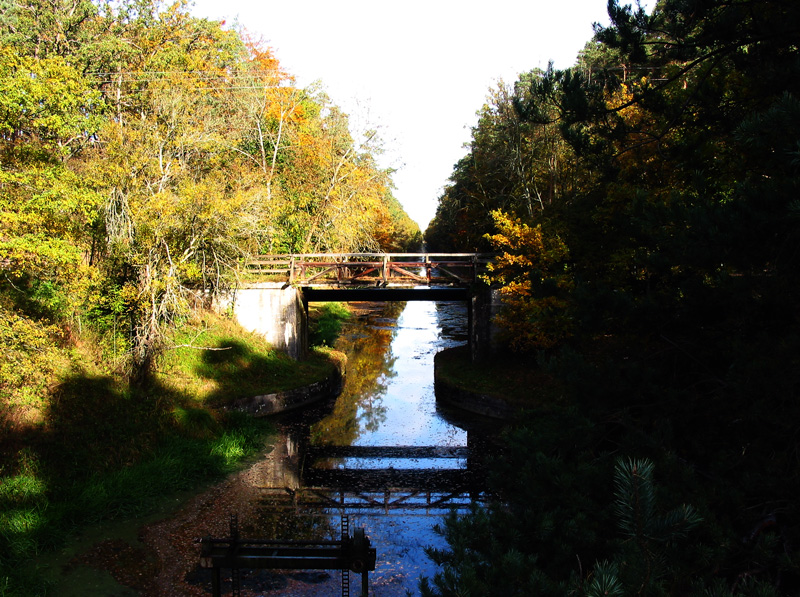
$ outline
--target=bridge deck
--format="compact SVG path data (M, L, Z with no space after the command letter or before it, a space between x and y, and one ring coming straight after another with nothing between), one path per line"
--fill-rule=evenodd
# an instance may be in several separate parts
M436 254L422 253L349 253L333 254L320 253L316 254L270 255L256 256L246 264L245 272L253 276L265 276L278 277L290 283L303 286L358 285L378 286L397 285L405 286L422 284L467 285L475 282L490 260L492 255L465 253Z

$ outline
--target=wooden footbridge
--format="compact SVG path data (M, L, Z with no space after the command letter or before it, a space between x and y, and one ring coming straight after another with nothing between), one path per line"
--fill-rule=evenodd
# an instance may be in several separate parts
M475 253L449 253L445 254L415 253L317 253L315 254L267 255L256 256L246 264L246 274L258 278L265 277L286 282L299 287L400 287L429 286L452 287L467 286L476 282L480 274L484 272L492 256Z
M494 255L475 253L315 253L286 255L258 255L245 264L241 283L232 300L233 312L244 328L264 335L275 347L284 350L295 359L303 359L307 350L307 320L309 303L326 302L442 301L467 303L468 308L470 348L473 360L478 360L490 352L493 335L491 319L498 302L497 293L483 282L482 277Z

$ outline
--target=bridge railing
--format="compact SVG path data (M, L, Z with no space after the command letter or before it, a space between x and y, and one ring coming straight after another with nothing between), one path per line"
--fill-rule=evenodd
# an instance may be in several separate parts
M453 285L472 284L483 271L494 256L489 254L467 253L312 253L285 255L259 255L250 260L245 267L246 273L253 276L268 276L293 284L310 286L353 285L383 286L420 284Z

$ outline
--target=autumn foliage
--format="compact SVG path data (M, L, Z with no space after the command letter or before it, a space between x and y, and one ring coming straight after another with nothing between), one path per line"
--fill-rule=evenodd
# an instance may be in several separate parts
M504 307L497 319L497 323L503 328L506 340L513 349L523 351L552 348L571 336L572 328L567 297L572 285L567 264L569 255L567 247L557 235L543 232L541 224L531 226L498 210L492 213L497 232L486 237L500 253L488 267L487 283L499 285Z
M524 366L553 376L552 388L529 388L532 406L557 393L510 435L494 481L503 499L495 507L448 520L444 530L450 549L434 554L444 571L422 593L426 595L796 595L800 589L800 569L795 550L800 524L798 453L800 334L796 306L800 300L799 170L800 90L800 3L781 0L725 1L659 0L650 9L609 1L610 26L598 26L571 69L534 69L511 84L499 83L480 110L467 154L456 165L425 238L437 250L490 250L498 253L487 279L501 291L504 308L497 320Z
M115 335L113 365L127 368L134 379L147 375L171 325L194 307L235 286L240 265L252 254L417 248L420 233L392 195L391 173L377 163L382 144L376 130L352 130L349 119L320 88L299 89L268 46L254 35L190 15L188 3L128 2L97 4L84 0L14 2L0 21L0 312L8 334L21 321L32 327L56 325L66 337L77 329ZM12 403L20 385L8 377L0 382ZM58 309L40 305L44 288ZM9 339L22 350L26 343L21 336Z

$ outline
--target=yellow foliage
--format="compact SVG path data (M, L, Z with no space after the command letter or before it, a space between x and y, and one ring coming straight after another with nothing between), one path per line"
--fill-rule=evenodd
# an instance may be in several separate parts
M506 339L512 349L519 351L552 348L572 335L573 324L570 316L568 294L574 285L565 261L569 258L568 247L558 235L545 233L541 225L531 226L497 209L492 213L498 233L486 237L501 252L489 266L489 275L485 277L488 283L500 284L503 307L495 322L504 330Z
M4 348L4 355L0 363L0 416L5 409L11 411L17 424L36 417L36 413L43 408L47 387L54 382L56 375L64 360L56 344L61 338L62 333L58 327L24 317L7 308L0 306L0 343Z

